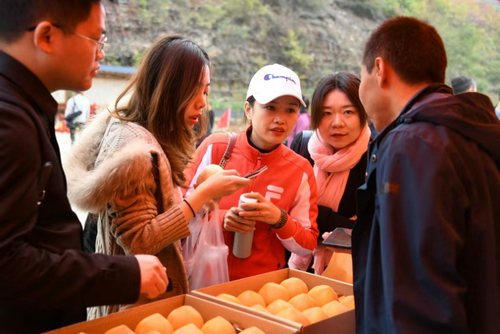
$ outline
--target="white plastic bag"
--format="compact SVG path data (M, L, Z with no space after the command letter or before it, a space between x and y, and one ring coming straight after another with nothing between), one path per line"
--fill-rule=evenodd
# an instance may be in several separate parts
M219 209L217 203L211 218L205 222L201 230L192 265L192 270L189 282L191 291L197 289L213 285L224 283L229 281L228 267L227 263L228 249L224 242L222 228L219 221Z
M183 259L188 278L191 277L194 258L198 244L202 228L206 222L208 224L208 215L204 206L189 222L189 226L191 234L185 239L182 245L182 251Z

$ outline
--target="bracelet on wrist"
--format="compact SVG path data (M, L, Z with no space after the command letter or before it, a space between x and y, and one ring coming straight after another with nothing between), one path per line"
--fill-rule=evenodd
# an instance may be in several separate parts
M196 214L194 210L190 204L186 199L183 199L183 200L187 205L190 209L194 217L195 215L196 217Z
M271 228L278 229L282 228L287 222L288 220L288 215L286 211L284 209L280 208L281 215L279 220L277 223L270 225Z

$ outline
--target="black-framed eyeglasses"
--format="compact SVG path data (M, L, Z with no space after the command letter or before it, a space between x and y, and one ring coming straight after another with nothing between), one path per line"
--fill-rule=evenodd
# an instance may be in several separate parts
M98 40L82 35L73 31L69 31L70 33L75 35L98 44L99 46L97 53L101 53L108 40L106 35L102 34L101 38ZM50 23L55 27L59 29L64 30L66 30L60 25L55 23ZM36 29L36 26L32 26L27 29L28 31L32 31Z

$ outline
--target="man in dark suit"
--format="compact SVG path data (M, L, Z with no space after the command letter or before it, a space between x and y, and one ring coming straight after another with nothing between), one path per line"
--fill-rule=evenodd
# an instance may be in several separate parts
M0 333L38 333L86 320L86 306L136 302L141 292L153 298L166 290L167 278L165 270L156 257L147 255L114 257L100 254L87 254L82 252L81 226L66 197L66 184L54 131L54 119L58 105L50 93L58 89L88 90L99 68L98 61L104 57L105 33L105 10L100 0L3 0L0 4L0 273Z

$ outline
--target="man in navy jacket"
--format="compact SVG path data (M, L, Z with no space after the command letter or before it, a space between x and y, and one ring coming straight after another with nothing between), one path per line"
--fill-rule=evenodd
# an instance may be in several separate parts
M386 21L372 33L365 46L361 74L360 97L379 134L369 148L366 184L358 190L358 220L352 233L356 328L359 333L498 333L500 325L500 208L498 201L500 190L500 126L489 98L477 93L466 93L454 96L450 88L444 85L447 58L442 40L433 27L414 18L398 17Z
M147 255L114 257L100 254L86 254L82 252L81 226L66 197L66 184L54 131L54 119L58 106L50 93L59 89L84 90L89 89L99 67L98 61L104 57L103 47L105 43L104 8L100 0L2 0L0 7L0 274L0 333L39 333L85 320L87 306L135 302L141 292L153 298L166 289L167 281L165 270L156 257Z

